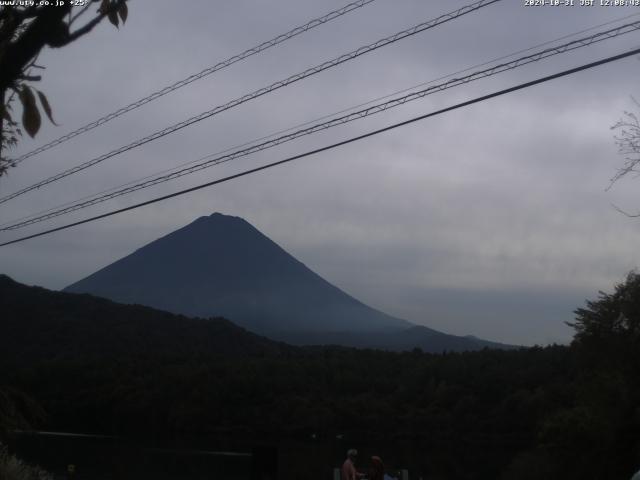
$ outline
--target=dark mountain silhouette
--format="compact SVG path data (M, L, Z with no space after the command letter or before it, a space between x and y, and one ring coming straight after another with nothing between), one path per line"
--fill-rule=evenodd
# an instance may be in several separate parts
M188 225L161 238L66 288L65 292L88 293L122 303L140 304L175 313L198 317L222 316L245 328L268 337L300 344L331 343L364 347L368 346L401 349L420 347L430 351L474 349L498 345L472 338L452 336L396 318L365 305L323 279L241 218L215 213L208 217L202 217Z
M408 328L411 324L368 307L324 280L290 255L243 219L216 213L208 217L202 217L182 228L149 244L65 289L66 292L89 293L123 303L137 303L188 316L203 316L220 315L256 332L291 331L353 331Z
M121 305L106 299L87 295L78 295L51 291L43 288L25 286L0 273L0 303L2 310L0 325L0 360L21 365L47 360L86 361L108 358L124 358L134 355L165 359L169 358L191 356L235 356L276 355L291 351L294 347L270 340L247 331L222 318L197 319L169 313L138 305Z
M480 350L484 348L511 349L518 347L485 340L472 336L459 336L447 334L422 326L415 325L398 331L358 332L319 332L311 336L304 333L283 333L278 336L279 340L296 345L314 344L327 345L338 345L359 348L371 348L395 351L405 351L419 348L425 352L438 353L445 351L456 352Z

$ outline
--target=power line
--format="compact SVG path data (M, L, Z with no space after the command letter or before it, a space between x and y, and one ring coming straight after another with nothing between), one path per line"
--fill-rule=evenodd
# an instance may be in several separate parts
M91 130L163 96L243 60L277 45L364 6L376 0L359 0L348 4L321 17L312 20L287 32L282 34L220 62L201 71L154 92L149 95L104 116L31 151L26 153L15 159L9 161L15 166L26 159L34 156Z
M613 20L592 26L560 37L486 61L415 85L398 90L353 106L336 111L272 133L233 146L182 164L112 187L90 195L30 214L8 222L0 223L0 227L38 216L86 200L147 180L166 173L172 172L186 166L206 160L214 156L223 154L294 130L365 106L431 84L493 63L561 41L599 28L617 23L640 15L640 13L633 13Z
M18 220L8 226L0 225L0 231L9 231L28 226L101 203L108 200L178 178L219 164L228 162L293 140L311 134L373 115L441 91L494 75L554 56L635 31L640 30L640 21L638 21L582 38L523 57L482 70L460 78L454 78L446 82L415 92L321 123L224 155L215 154L201 158L197 164L154 177L136 184L132 182L123 188L83 199L50 210L46 213L22 221Z
M201 121L205 119L293 83L326 70L403 39L465 15L502 0L479 0L479 1L397 33L313 67L250 93L236 99L166 128L157 132L88 161L6 196L0 198L0 204L88 168L117 155L133 149Z
M476 98L401 122L313 150L232 175L143 202L68 224L6 242L0 243L0 247L13 244L77 226L172 198L248 175L312 155L326 151L370 137L435 116L510 93L537 85L582 71L619 60L640 53L640 47L628 52L613 56L531 81Z
M423 86L432 84L438 81L484 66L548 45L606 26L614 24L640 15L640 13L632 13L607 22L602 23L565 35L560 36L548 41L495 58L465 68L412 86L401 89L350 107L286 128L242 143L214 153L217 155L225 153L296 129L370 104L403 93L410 91ZM10 222L0 223L0 227L49 212L53 210L125 187L141 181L149 179L161 174L170 172L178 168L205 160L212 155L208 155L156 173L121 184L91 195L50 208L40 211L34 214L24 216Z
M15 223L51 212L96 197L109 193L114 191L155 177L163 174L175 171L183 167L204 161L214 156L219 155L254 144L323 120L332 118L336 116L392 97L457 75L512 57L516 55L534 50L599 28L617 23L640 15L640 13L633 13L610 21L599 24L523 49L444 75L409 87L404 88L346 108L295 125L224 149L208 155L147 175L87 196L52 207L2 223L0 223L0 227Z

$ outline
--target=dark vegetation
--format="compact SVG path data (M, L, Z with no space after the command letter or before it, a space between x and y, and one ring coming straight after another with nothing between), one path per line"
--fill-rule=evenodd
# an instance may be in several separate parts
M8 453L6 447L0 445L0 479L5 480L52 480L52 476L40 468L26 464L14 456Z
M0 379L37 400L48 414L41 428L120 434L214 433L276 438L333 439L341 433L352 443L409 445L417 453L413 465L429 478L578 479L628 479L640 463L640 277L632 274L612 295L604 295L576 311L576 338L571 346L433 354L416 351L399 353L331 347L291 347L256 336L222 319L196 320L142 307L120 305L87 295L65 294L22 285L0 276Z

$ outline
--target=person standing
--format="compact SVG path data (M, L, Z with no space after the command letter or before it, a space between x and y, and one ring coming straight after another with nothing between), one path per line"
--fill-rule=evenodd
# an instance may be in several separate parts
M347 458L344 462L342 466L341 473L341 480L357 480L365 476L364 475L356 471L355 464L354 463L358 453L356 449L349 449L347 452Z

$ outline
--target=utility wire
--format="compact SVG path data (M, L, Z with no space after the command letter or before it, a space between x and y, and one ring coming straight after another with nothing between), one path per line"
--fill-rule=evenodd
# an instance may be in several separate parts
M160 138L222 112L303 79L398 41L480 9L502 0L479 0L479 1L397 33L318 65L250 93L164 129L88 161L6 196L0 198L0 204L88 168L110 158Z
M254 144L323 120L390 98L442 80L512 57L516 55L534 50L599 28L617 23L640 15L640 13L634 13L603 23L599 24L523 49L456 71L410 87L406 87L402 89L332 113L268 134L202 157L178 165L107 189L90 195L30 214L8 222L0 223L0 228L13 223L39 216L52 211L109 193L120 189L179 169L243 147Z
M376 0L359 0L348 4L321 17L312 20L285 33L279 35L271 39L196 73L154 92L149 95L121 108L58 138L50 142L9 161L14 166L27 159L89 131L167 94L261 52L342 16L352 11L371 3Z
M629 57L640 53L640 47L630 51L550 75L460 103L398 123L313 150L232 175L143 202L68 224L6 242L0 243L0 247L17 243L91 222L179 196L211 186L222 183L303 158L371 137L397 128L464 107L553 80L582 71Z
M224 155L215 154L201 158L199 163L152 178L105 194L101 194L50 210L46 213L24 220L0 226L0 231L8 231L21 228L95 205L114 198L194 173L201 170L264 150L293 140L311 134L373 115L424 97L428 95L517 68L538 61L628 33L640 30L640 20L554 47L473 73L464 77L452 79L446 82L415 92L321 123Z
M213 156L220 155L300 128L374 103L440 81L493 63L561 41L566 39L629 19L640 15L640 13L632 13L607 22L602 23L565 35L556 38L539 44L488 60L424 82L392 92L358 104L295 125L224 149L216 152L181 164L177 166L162 170L101 191L90 195L27 215L0 224L0 228L10 224L33 218L55 210L106 194L120 189L190 165L209 159Z

